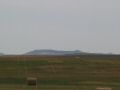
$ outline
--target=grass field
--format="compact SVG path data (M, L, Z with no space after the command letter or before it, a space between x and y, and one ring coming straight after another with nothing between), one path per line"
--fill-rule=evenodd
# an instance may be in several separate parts
M93 55L83 55L79 56L1 56L0 59L0 90L95 90L95 88L100 87L110 87L114 89L112 90L120 90L120 56L116 56L112 55L113 56ZM35 77L38 79L37 88L33 86L28 86L27 83L27 77Z

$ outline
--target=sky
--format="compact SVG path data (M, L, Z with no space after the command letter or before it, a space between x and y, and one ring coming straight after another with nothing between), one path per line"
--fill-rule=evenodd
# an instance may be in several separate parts
M120 54L120 40L119 42L120 36L120 0L0 0L0 52L8 54L20 54L36 49L46 49L67 50L81 50L87 52L112 53L116 53Z

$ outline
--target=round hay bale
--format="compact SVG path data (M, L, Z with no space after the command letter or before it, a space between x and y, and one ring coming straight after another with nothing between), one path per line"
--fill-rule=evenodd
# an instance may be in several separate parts
M32 77L28 77L27 80L27 85L30 86L36 86L37 84L37 78Z

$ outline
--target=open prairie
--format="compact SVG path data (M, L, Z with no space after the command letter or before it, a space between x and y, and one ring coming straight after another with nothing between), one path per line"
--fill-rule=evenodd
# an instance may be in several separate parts
M120 56L118 55L110 55L112 56L106 55L82 55L78 56L1 56L0 59L0 90L96 90L97 87L110 87L114 90L120 90ZM37 78L37 87L35 86L28 86L27 83L27 78L29 78L30 77Z

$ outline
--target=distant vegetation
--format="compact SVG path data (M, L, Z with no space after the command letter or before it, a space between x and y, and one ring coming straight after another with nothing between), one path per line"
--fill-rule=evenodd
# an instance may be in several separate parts
M112 90L120 90L120 56L110 55L112 56L106 55L78 55L76 56L1 56L0 59L0 90L89 90L95 90L96 87L110 87L114 89ZM28 77L34 77L38 79L38 85L37 89L36 88L36 87L27 86L27 81L26 81Z

